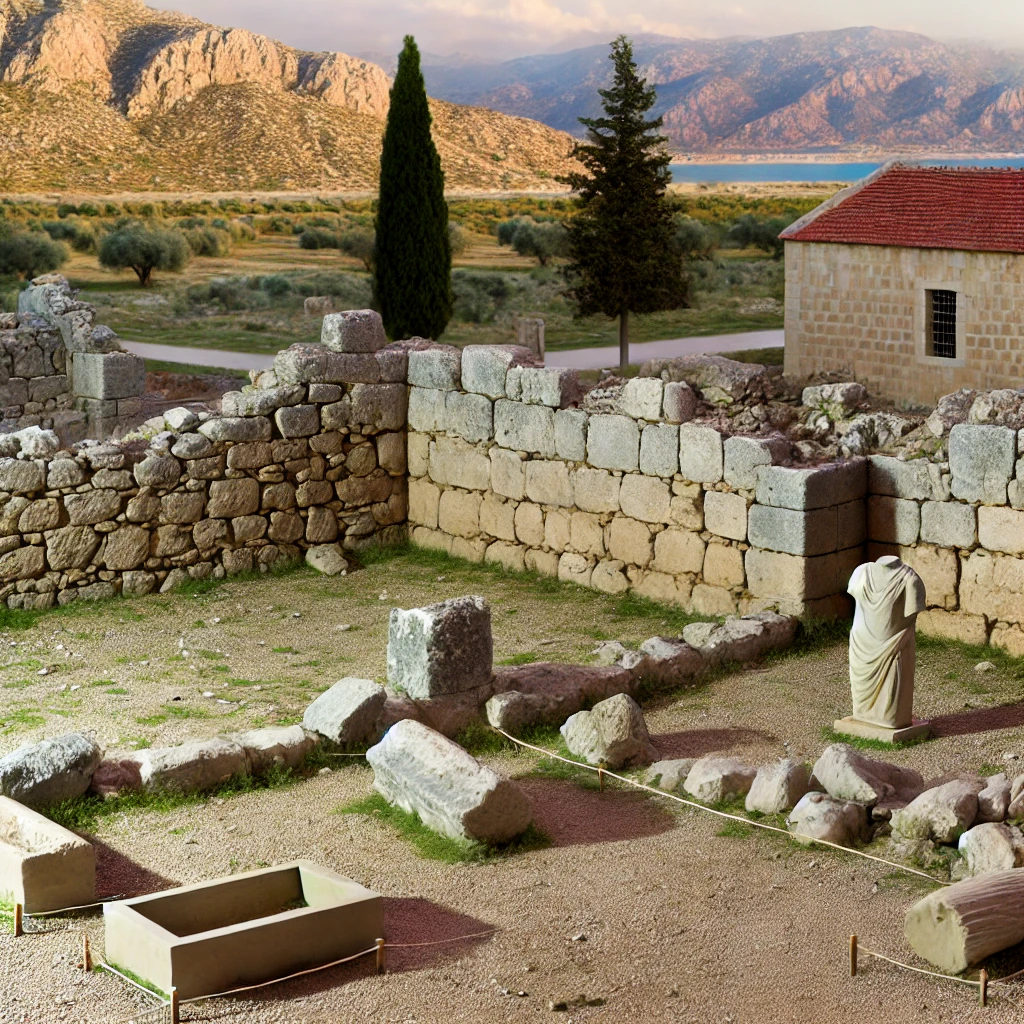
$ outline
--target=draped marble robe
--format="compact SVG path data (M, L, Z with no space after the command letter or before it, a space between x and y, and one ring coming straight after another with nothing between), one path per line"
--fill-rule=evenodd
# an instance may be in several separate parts
M852 575L847 591L856 599L856 610L849 645L849 660L854 719L897 729L912 725L916 646L916 615L925 609L925 590L923 582L916 572L895 556L884 556L875 562L860 565Z

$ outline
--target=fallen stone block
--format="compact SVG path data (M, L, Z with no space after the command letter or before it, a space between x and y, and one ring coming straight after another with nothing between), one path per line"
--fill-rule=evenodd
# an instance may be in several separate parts
M507 397L506 376L511 367L536 365L536 357L529 349L512 345L470 345L462 348L461 368L462 386L467 392L480 394L495 399Z
M379 725L386 699L384 687L370 680L346 676L317 697L306 709L303 718L303 727L323 737L333 743L345 746L376 740L379 731Z
M541 724L553 723L564 718L566 713L570 711L564 694L528 694L515 690L508 690L490 697L485 706L485 715L489 724L510 734L515 735L525 729Z
M652 637L641 644L638 651L646 657L642 669L643 678L660 686L669 686L681 683L696 676L704 667L704 661L699 651L684 641L668 637Z
M999 773L986 779L986 785L978 794L978 811L977 820L984 823L993 822L1001 822L1006 819L1011 799L1011 782L1004 773Z
M996 822L988 822L974 826L963 833L959 838L958 849L969 875L974 876L1012 869L1024 865L1024 838L1019 828Z
M937 890L916 903L908 910L905 921L905 936L914 951L946 973L959 974L993 954L1024 941L1024 916L1019 912L1024 899L1024 871L1012 869L965 880Z
M838 800L852 800L867 806L895 798L908 803L921 794L924 788L923 777L916 771L866 757L847 744L837 743L826 748L813 767L813 776L829 795Z
M957 841L962 833L971 827L977 817L978 803L977 797L984 784L978 780L958 779L923 792L903 808L893 811L891 818L893 833L906 839L931 839L940 843L952 843Z
M297 725L283 727L270 727L233 734L226 738L242 747L248 760L249 773L258 775L276 766L292 769L299 768L319 743L319 737Z
M796 805L787 818L786 824L794 839L802 845L811 845L812 840L822 840L844 846L850 846L863 837L867 826L867 814L864 806L858 802L840 800L819 792L808 792Z
M657 751L651 743L642 712L638 704L626 694L622 693L599 702L590 711L581 711L574 714L563 724L560 731L570 752L593 765L602 765L613 770L628 765L642 765L652 763L657 757Z
M306 563L320 572L329 575L336 575L348 571L349 565L343 554L339 545L336 543L330 544L316 545L307 549L305 556Z
M759 659L771 650L782 649L791 645L795 634L797 620L791 616L784 616L768 610L739 618L730 617L723 623L692 623L683 629L683 639L692 646L698 649L703 660L710 666L730 662L743 663Z
M173 790L186 793L208 791L225 783L234 776L248 773L248 760L245 750L237 742L223 738L191 741L172 747L144 749L135 753L132 758L138 763L143 788L148 791Z
M758 811L765 814L780 813L791 810L808 791L810 780L810 774L807 765L800 761L786 758L759 768L746 798L745 807L747 811Z
M452 838L491 844L507 842L526 830L532 821L532 810L526 796L516 784L482 765L458 745L419 722L404 719L391 727L380 742L367 751L367 759L374 771L374 786L389 802L417 815L425 825Z
M684 791L703 803L716 804L733 797L746 796L756 776L756 769L734 758L711 754L697 759L687 776L683 785Z
M648 768L644 776L644 782L666 792L677 793L695 764L697 759L693 758L659 760Z
M116 798L124 793L142 791L141 775L138 763L129 759L110 759L102 761L93 774L90 783L89 792L99 796L105 800Z
M79 733L70 733L58 737L22 746L0 760L0 793L28 806L41 808L80 797L87 791L92 776L102 759L102 751L95 741Z
M456 738L467 728L481 721L483 709L493 691L488 684L474 690L451 694L443 694L427 699L414 701L417 711L415 718L432 729L449 738Z
M493 652L490 609L483 597L467 596L420 608L391 610L387 659L387 677L390 685L417 699L476 689L490 683Z
M95 900L95 851L91 844L35 811L10 798L0 796L0 892L21 905L28 915L90 904Z

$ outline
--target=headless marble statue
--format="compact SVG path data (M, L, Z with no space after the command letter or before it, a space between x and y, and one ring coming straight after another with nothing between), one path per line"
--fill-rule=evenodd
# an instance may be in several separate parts
M916 617L925 607L925 587L917 573L895 556L884 556L875 562L860 565L852 575L847 591L856 599L856 610L849 643L849 663L854 715L835 722L836 732L893 742L902 741L926 734L929 729L928 723L913 721L913 705L916 652Z

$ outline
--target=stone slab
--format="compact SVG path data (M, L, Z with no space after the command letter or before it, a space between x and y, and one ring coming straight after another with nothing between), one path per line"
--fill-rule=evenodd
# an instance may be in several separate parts
M838 734L895 744L926 737L930 734L931 722L915 720L912 725L899 728L894 728L867 722L849 716L834 721L833 729Z
M801 511L841 504L863 498L867 489L867 464L865 459L854 459L847 462L829 464L812 469L796 469L778 466L766 466L759 468L756 495L758 503Z

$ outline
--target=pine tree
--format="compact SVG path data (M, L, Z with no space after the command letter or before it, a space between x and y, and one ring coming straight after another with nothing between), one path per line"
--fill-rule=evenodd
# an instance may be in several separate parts
M605 117L579 119L587 131L587 141L576 145L572 154L586 169L559 179L577 193L578 213L568 223L570 260L566 270L569 296L579 317L600 313L619 320L620 367L624 373L629 362L629 314L677 308L686 304L687 283L675 241L671 209L664 196L671 176L664 137L656 134L663 120L643 117L656 101L656 90L638 75L630 40L621 35L610 45L615 77L611 89L600 90Z
M406 36L390 97L390 105L382 149L379 194L376 222L374 290L387 335L394 341L415 336L437 339L443 332L452 314L451 257L447 206L444 196L444 176L431 133L431 119L418 49L412 36Z

